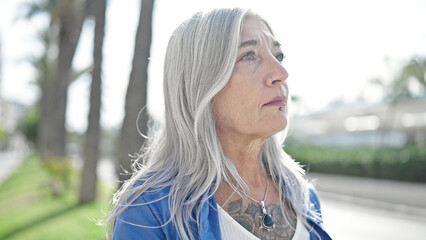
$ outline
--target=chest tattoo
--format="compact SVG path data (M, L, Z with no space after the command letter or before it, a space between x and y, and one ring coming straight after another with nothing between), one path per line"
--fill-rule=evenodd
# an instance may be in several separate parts
M227 210L228 214L232 217L242 226L250 232L256 236L263 240L291 240L294 234L296 226L296 216L294 212L286 203L285 207L286 219L282 213L279 205L271 204L266 205L267 212L271 214L275 222L275 227L269 231L260 228L261 224L260 219L262 215L261 211L259 207L253 203L245 203L242 198L229 203Z

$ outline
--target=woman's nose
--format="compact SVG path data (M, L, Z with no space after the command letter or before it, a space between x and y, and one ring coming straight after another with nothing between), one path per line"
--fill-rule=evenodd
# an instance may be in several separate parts
M274 56L274 58L268 61L267 64L268 73L267 74L267 80L266 84L271 87L279 86L283 84L286 80L288 77L288 73L287 71L281 63Z

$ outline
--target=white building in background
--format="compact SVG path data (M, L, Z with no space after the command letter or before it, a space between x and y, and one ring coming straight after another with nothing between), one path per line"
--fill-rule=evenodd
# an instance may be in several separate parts
M25 109L24 105L14 102L9 101L4 99L0 96L0 126L4 128L10 133L14 132L20 120L21 120L24 113Z
M414 100L410 100L393 105L385 104L367 105L363 104L357 105L344 105L329 109L323 112L304 116L296 116L292 119L289 131L288 144L295 144L312 145L328 147L354 147L367 146L371 147L388 146L398 147L408 144L426 145L426 99L418 99Z

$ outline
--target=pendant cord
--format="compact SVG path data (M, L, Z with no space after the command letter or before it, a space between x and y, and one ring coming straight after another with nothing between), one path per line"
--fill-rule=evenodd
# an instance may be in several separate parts
M261 202L265 202L267 198L268 193L269 183L268 179L265 180L267 180L267 184L265 193L263 201L259 201L253 198L247 193L243 192L244 195L253 201L259 203L257 204L261 204Z

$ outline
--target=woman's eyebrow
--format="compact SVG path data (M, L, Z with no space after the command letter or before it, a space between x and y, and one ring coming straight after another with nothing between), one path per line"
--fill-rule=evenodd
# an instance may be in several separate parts
M258 44L257 40L248 40L243 42L239 45L239 49L240 48L248 46L256 46Z
M242 48L248 46L254 46L258 45L258 41L256 40L249 40L242 42L239 46L239 48ZM273 47L280 47L281 45L281 43L277 41L273 41Z

